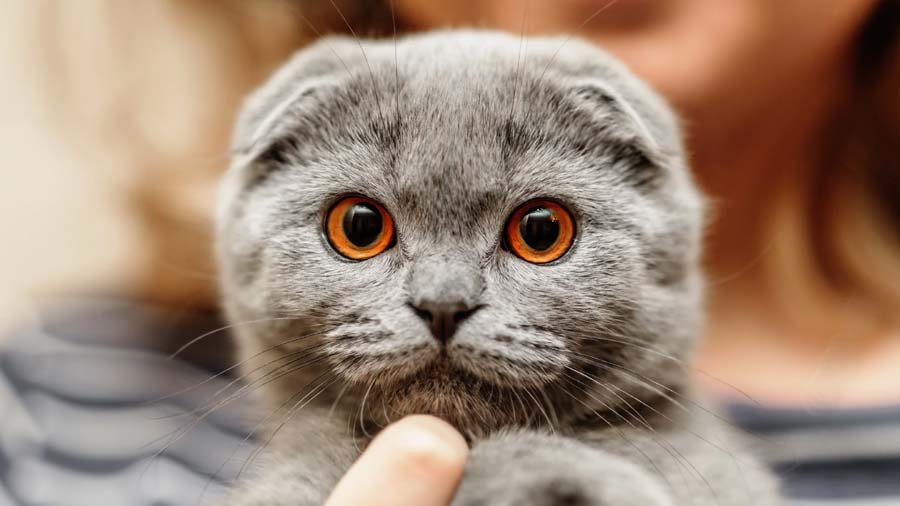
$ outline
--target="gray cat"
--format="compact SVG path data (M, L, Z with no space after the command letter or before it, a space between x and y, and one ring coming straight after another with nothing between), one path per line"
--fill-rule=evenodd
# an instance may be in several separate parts
M452 31L381 41L327 38L300 52L248 101L237 125L235 158L224 182L218 217L218 253L225 307L236 328L250 388L261 392L270 414L265 454L227 502L234 505L319 505L378 428L410 413L434 414L454 424L471 442L472 452L453 505L776 505L774 480L740 449L737 436L693 398L687 380L691 351L700 332L702 279L698 266L704 202L690 177L676 119L662 100L608 55L578 39L519 37L490 32Z

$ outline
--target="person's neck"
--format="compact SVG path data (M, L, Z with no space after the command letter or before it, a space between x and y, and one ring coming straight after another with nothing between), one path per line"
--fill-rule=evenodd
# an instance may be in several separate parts
M828 123L840 96L839 90L825 86L807 87L798 85L784 88L777 95L756 99L732 118L716 118L714 113L696 122L693 137L704 140L702 145L692 146L692 160L701 186L710 197L710 221L707 233L706 267L712 278L729 278L729 285L739 285L751 280L752 276L742 275L765 254L772 240L769 226L776 199L787 189L807 187L821 156L820 139L824 125Z
M886 391L884 385L900 382L900 373L890 361L900 359L900 344L885 338L885 332L864 334L851 318L843 318L853 312L852 300L846 298L847 305L819 308L814 319L797 320L783 304L784 298L776 296L787 280L772 280L768 267L781 260L780 253L802 254L810 244L810 230L805 228L811 211L806 200L825 148L820 138L845 93L839 67L830 73L818 72L808 79L796 78L793 85L749 103L742 114L724 118L712 114L696 121L694 137L705 141L694 149L693 160L699 181L711 198L711 216L706 245L709 323L706 341L700 352L700 367L722 381L707 382L717 389L725 382L735 384L761 402L822 404L840 406L900 401L899 393ZM776 228L772 224L784 219L785 205L794 206L793 228ZM843 300L840 294L830 293L826 299ZM809 288L821 295L822 285ZM814 259L810 256L807 267L813 270Z

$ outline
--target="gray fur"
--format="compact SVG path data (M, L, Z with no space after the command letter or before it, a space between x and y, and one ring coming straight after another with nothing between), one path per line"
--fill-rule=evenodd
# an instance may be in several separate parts
M704 204L688 173L677 121L665 103L609 55L577 39L516 37L492 32L452 31L381 41L327 38L301 51L248 100L237 126L234 161L225 179L218 217L218 251L225 308L236 326L245 371L272 411L275 434L254 476L239 486L229 505L318 505L377 427L410 413L430 413L448 420L471 439L473 450L455 505L588 505L775 505L773 480L741 451L738 439L691 398L687 378L691 353L700 330L702 280L698 265ZM502 249L503 224L517 206L537 197L556 199L571 210L578 224L575 246L558 261L544 265L529 264ZM398 244L373 259L352 263L333 252L322 234L323 215L338 196L356 193L378 200L393 215ZM410 306L423 299L480 308L461 324L445 352Z

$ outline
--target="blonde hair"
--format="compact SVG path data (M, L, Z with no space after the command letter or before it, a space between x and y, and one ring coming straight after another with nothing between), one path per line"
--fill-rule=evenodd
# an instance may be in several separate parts
M88 2L56 4L45 12L43 48L55 97L68 125L92 126L79 140L89 139L93 150L114 146L133 173L131 192L151 252L141 289L145 295L168 301L210 304L213 296L208 215L216 176L225 165L228 134L241 97L281 61L313 36L346 28L345 18L359 35L390 33L392 17L382 2L340 1L340 18L330 3L310 1L254 0L127 2L97 0ZM900 95L899 2L884 0L861 31L854 56L854 87L822 136L831 146L816 170L784 187L769 211L776 240L759 270L772 297L781 299L801 321L821 321L823 314L854 320L864 326L897 324L900 310Z
M230 132L241 98L307 38L295 20L296 5L281 0L218 0L167 0L143 2L92 0L82 2L30 2L24 23L32 23L33 58L38 62L36 82L44 87L42 96L48 101L56 137L77 147L84 157L76 160L84 171L113 166L116 173L107 178L111 199L123 199L127 220L142 238L134 253L143 259L132 286L139 295L167 303L206 305L215 303L209 217L218 176L227 163Z

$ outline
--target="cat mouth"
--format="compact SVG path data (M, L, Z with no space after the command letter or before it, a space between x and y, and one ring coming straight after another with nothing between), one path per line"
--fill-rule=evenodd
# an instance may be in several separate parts
M498 389L519 390L533 388L540 389L558 381L566 364L561 354L538 354L530 348L525 354L518 350L499 350L470 343L453 343L439 346L426 342L406 349L396 350L380 355L344 355L339 348L328 354L332 367L348 381L358 385L372 385L388 389L411 385L428 385L430 390L440 390L442 385L453 385L460 391L469 392L487 389Z

